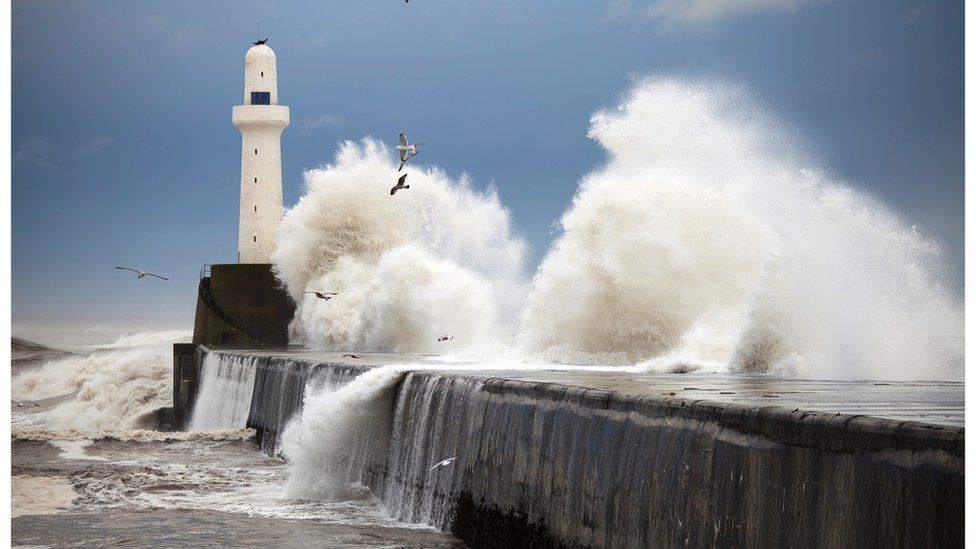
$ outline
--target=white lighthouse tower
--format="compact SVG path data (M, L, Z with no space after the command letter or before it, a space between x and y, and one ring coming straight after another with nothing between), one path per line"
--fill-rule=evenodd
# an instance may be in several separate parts
M288 106L279 106L275 52L260 39L246 52L244 91L244 104L233 107L232 121L242 134L240 213L238 256L238 263L269 263L282 213L282 188L280 135L290 122Z

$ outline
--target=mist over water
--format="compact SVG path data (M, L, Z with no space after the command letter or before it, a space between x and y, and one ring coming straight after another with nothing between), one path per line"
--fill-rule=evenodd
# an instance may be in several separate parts
M396 178L393 152L374 140L342 144L334 163L306 173L306 195L285 215L274 260L280 277L299 304L292 330L293 339L317 348L426 352L506 353L530 361L582 364L638 364L649 370L765 372L823 378L958 379L963 375L963 303L944 280L942 250L877 200L834 179L803 154L802 143L742 90L731 85L653 78L638 82L617 107L593 115L589 135L608 152L606 164L582 178L572 205L560 221L561 233L528 285L523 269L523 245L509 227L509 215L494 193L474 193L464 178L454 182L438 168L409 167L411 188L391 198L387 191ZM307 289L341 293L328 303L301 293ZM448 346L434 341L444 332L457 336Z

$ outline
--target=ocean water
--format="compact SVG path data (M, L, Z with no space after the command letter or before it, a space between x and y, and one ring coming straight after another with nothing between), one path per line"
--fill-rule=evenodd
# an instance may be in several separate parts
M280 459L264 455L255 443L253 431L243 427L247 413L239 410L202 410L192 432L166 433L144 428L149 413L172 402L171 371L172 343L189 339L187 330L167 330L85 339L85 329L73 334L67 329L63 341L71 341L73 355L22 367L12 380L11 426L13 437L13 544L62 546L77 542L109 544L120 542L154 544L231 546L286 539L339 547L458 547L457 541L422 524L406 524L393 519L367 489L347 492L341 500L301 499L287 494L288 466ZM238 427L222 429L206 422L206 416L229 418ZM234 402L236 397L211 386L216 397L209 402Z

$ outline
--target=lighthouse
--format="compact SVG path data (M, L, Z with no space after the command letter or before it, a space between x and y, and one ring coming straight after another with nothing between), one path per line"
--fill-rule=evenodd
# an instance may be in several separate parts
M277 279L270 261L282 215L282 187L280 137L290 120L288 107L279 105L275 52L259 39L246 53L243 104L232 107L232 121L242 135L239 234L237 263L205 264L200 273L192 343L174 343L174 425L186 427L189 423L198 391L202 365L197 359L199 345L245 347L260 345L286 345L289 341L288 327L294 315L295 303Z
M233 107L232 121L242 134L238 263L270 263L277 231L282 215L282 189L280 136L291 120L288 107L278 104L278 91L275 52L262 39L248 49L245 60L244 103Z

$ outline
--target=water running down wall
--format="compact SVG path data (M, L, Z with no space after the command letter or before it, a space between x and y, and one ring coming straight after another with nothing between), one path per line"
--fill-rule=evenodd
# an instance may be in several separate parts
M658 547L676 546L811 547L920 547L959 546L963 537L963 429L840 415L624 395L546 383L467 377L452 373L381 368L369 369L272 357L253 358L255 373L251 400L240 390L201 393L198 403L211 409L238 410L246 400L250 407L248 425L260 430L263 451L286 456L293 468L289 491L297 497L342 497L340 487L361 483L371 489L395 518L450 530L473 546ZM239 356L206 352L203 383L218 364L244 364ZM429 471L433 463L457 455L455 463ZM213 400L233 400L234 406L204 403ZM234 413L225 413L220 421L240 421ZM289 427L288 421L305 406L303 414ZM243 389L248 376L237 376ZM242 427L221 422L220 428Z

